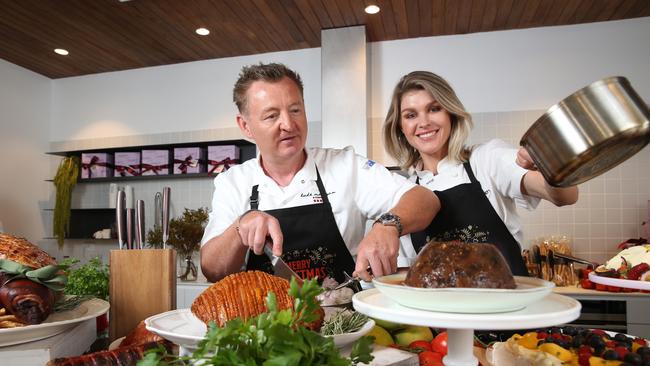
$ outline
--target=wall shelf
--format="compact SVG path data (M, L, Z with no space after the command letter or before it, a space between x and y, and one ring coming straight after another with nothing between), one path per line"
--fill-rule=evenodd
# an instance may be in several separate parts
M208 141L166 144L127 146L108 148L47 152L47 154L66 157L69 156L76 156L81 157L81 153L108 153L138 151L145 149L165 149L170 151L169 166L173 168L173 149L184 147L202 147L222 145L234 145L240 147L240 163L256 157L256 145L246 140L240 139L235 140L230 140ZM197 178L213 178L217 174L199 173L193 173L191 174L178 174L156 175L134 176L118 176L103 178L78 179L78 183L99 183L128 181L170 179Z

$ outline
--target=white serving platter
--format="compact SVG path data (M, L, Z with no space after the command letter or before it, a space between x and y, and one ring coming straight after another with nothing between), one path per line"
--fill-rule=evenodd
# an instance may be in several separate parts
M189 350L195 349L199 342L204 339L207 327L202 321L192 314L190 309L177 309L152 316L144 320L146 329L172 342ZM374 325L374 321L370 318L359 331L332 336L336 346L343 347L355 341L370 331Z
M549 295L554 287L554 283L537 278L531 277L514 276L517 287L513 289L467 288L420 288L403 285L407 273L399 273L373 279L374 286L385 295L402 306L417 309L430 311L460 313L486 313L509 312L519 310Z
M43 323L35 325L30 325L14 328L4 328L0 329L0 347L5 346L25 343L46 338L63 332L86 320L99 316L107 312L109 308L109 303L103 300L94 298L81 303L76 309L51 314Z
M635 289L642 290L650 290L650 281L644 281L623 279L606 277L596 275L594 272L589 272L588 278L591 282L604 285Z

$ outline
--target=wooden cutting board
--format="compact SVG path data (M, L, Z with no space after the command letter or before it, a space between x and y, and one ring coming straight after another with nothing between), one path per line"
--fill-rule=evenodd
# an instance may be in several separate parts
M110 272L109 295L110 302L109 335L111 341L126 335L134 329L139 322L150 316L171 310L176 309L176 251L172 249L144 249L140 250L111 250L110 255Z

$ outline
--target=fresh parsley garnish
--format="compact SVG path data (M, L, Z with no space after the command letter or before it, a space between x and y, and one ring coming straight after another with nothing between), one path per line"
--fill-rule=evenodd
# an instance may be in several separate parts
M324 290L317 284L316 278L304 282L301 288L293 279L288 294L294 298L294 309L278 310L275 293L269 293L266 298L267 312L244 321L238 318L230 321L223 327L217 327L214 322L210 322L205 339L198 343L198 347L191 356L181 357L167 353L163 347L147 351L144 358L138 362L138 366L206 365L287 366L318 365L345 366L372 362L372 337L361 337L352 347L350 358L343 357L331 338L306 328L303 324L309 324L317 319L319 306L315 297Z

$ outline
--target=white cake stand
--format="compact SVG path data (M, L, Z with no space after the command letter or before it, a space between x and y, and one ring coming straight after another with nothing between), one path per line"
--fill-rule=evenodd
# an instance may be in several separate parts
M473 314L436 312L414 309L400 305L384 295L378 289L370 289L358 293L353 296L353 305L356 311L374 318L405 324L433 327L446 328L448 335L448 352L443 361L446 366L476 366L479 362L473 355L473 330L501 330L539 328L562 324L579 318L581 306L579 302L569 297L556 294L551 294L539 301L517 311L501 313ZM480 296L475 300L481 302Z

